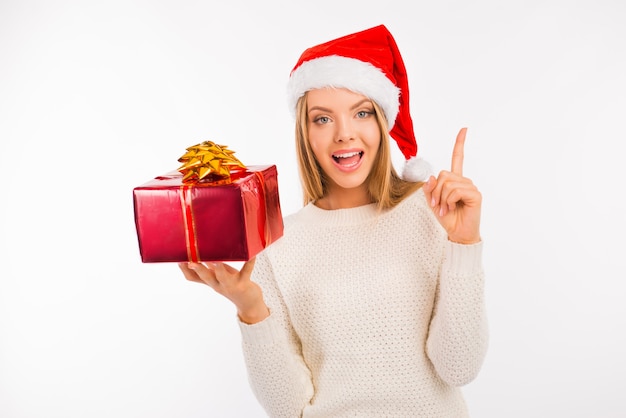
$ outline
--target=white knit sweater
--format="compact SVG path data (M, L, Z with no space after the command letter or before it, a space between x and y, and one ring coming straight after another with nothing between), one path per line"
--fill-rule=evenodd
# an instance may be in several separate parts
M468 412L459 387L474 379L482 364L487 347L488 335L483 293L482 244L462 245L451 243L426 203L423 192L419 190L392 210L378 214L374 205L327 211L310 204L285 219L284 236L257 256L252 279L261 285L271 315L262 322L252 325L240 324L244 354L253 391L270 417L400 417L468 417Z

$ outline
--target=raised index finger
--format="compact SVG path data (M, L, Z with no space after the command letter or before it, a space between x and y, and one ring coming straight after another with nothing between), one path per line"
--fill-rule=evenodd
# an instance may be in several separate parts
M453 149L451 170L452 172L462 176L463 172L464 146L467 128L462 128L459 132L457 136L455 144Z

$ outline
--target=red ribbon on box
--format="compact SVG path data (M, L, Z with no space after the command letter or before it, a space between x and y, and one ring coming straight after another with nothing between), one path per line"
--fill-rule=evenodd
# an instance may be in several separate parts
M255 172L261 186L260 190L263 203L260 207L262 214L261 218L265 220L263 227L259 226L259 234L262 238L262 243L264 247L272 241L271 236L271 230L269 227L270 220L269 220L266 206L267 202L265 198L265 180L263 176L259 172Z
M192 189L200 183L204 186L211 185L217 186L231 183L231 169L234 173L244 171L247 167L233 156L234 152L222 145L218 145L210 141L206 141L188 148L186 153L178 160L184 164L178 169L183 175L183 183L180 187L180 199L185 227L186 246L189 262L200 262L198 243L196 237L196 228L193 209ZM262 239L263 248L268 243L272 242L271 230L269 226L270 221L267 212L265 194L265 183L263 175L259 172L255 172L260 184L259 192L261 204L259 208L261 212L260 218L266 221L259 225L259 235Z
M193 216L192 203L190 189L195 186L192 184L187 184L183 183L180 188L180 198L185 226L185 235L187 251L189 261L195 262L199 261L197 240L196 239L195 224Z

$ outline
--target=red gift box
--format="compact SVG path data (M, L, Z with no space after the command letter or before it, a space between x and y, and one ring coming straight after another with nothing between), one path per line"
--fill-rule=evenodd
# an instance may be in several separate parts
M135 221L142 263L165 262L204 261L247 261L283 235L283 224L279 198L276 165L266 166L249 166L242 170L231 172L229 180L184 182L181 172L170 172L133 189Z

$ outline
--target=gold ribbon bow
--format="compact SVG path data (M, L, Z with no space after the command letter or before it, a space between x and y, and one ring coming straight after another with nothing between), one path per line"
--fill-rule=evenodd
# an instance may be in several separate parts
M177 160L183 164L177 170L183 174L183 182L197 182L203 180L230 180L230 175L231 169L243 168L245 170L246 166L233 156L234 152L223 145L218 145L211 141L203 141L205 142L187 148L187 152Z

